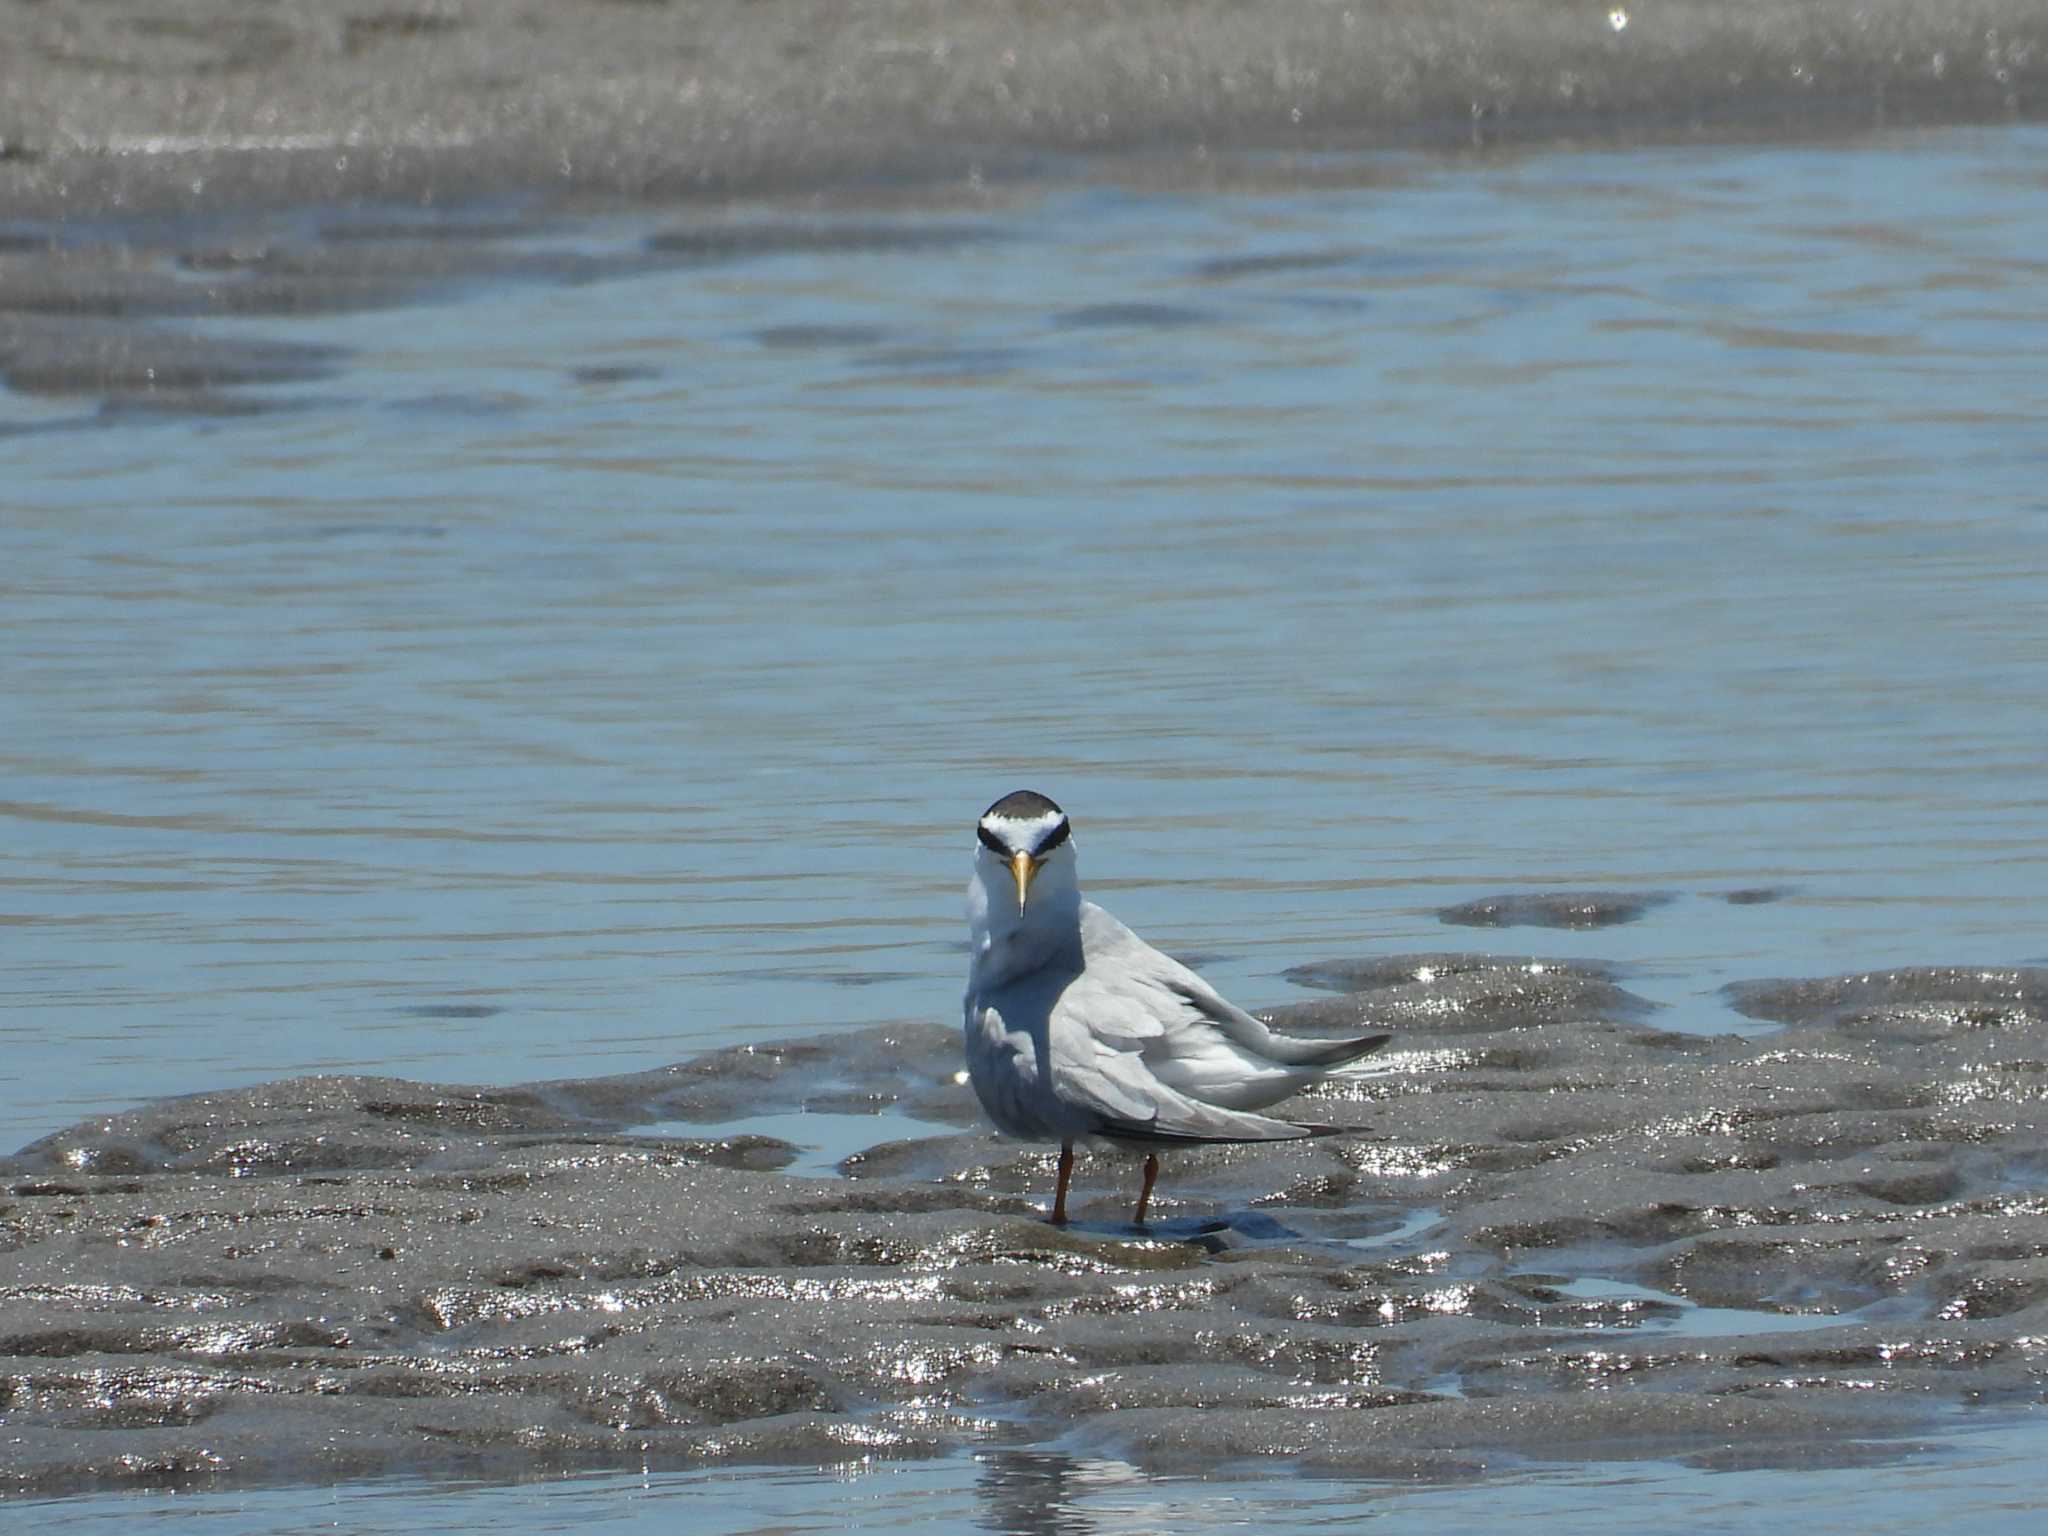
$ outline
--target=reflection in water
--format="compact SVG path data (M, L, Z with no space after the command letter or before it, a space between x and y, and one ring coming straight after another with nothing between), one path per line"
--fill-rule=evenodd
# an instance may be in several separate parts
M1080 1499L1113 1483L1142 1481L1137 1471L1122 1463L1078 1459L1053 1451L997 1450L977 1454L975 1486L981 1505L977 1523L988 1530L1014 1536L1085 1536L1099 1528L1096 1517L1078 1507Z
M416 1536L420 1531L578 1532L617 1536L761 1536L767 1532L842 1532L849 1536L965 1536L968 1532L1186 1534L1369 1528L1401 1536L1502 1529L1569 1530L1595 1536L1636 1536L1645 1529L1748 1531L1763 1527L1759 1511L1794 1511L1809 1536L1858 1536L1897 1531L2031 1532L2038 1524L2040 1429L2032 1421L1994 1420L1962 1426L1939 1452L1871 1466L1770 1470L1710 1469L1655 1461L1510 1468L1477 1482L1347 1482L1296 1475L1245 1481L1147 1480L1116 1464L1039 1453L993 1452L972 1460L877 1462L860 1467L598 1475L515 1484L398 1482L212 1492L138 1490L47 1507L66 1532L126 1534L145 1519L151 1531L247 1536L332 1528L368 1536Z

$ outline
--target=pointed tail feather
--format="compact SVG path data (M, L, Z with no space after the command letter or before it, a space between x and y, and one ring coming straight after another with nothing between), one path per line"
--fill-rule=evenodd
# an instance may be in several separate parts
M1152 1125L1137 1122L1105 1120L1094 1133L1117 1142L1158 1146L1182 1146L1240 1144L1251 1142L1314 1139L1355 1133L1361 1128L1292 1122L1267 1122L1281 1128L1263 1135L1202 1134L1164 1130Z
M1391 1034L1378 1034L1328 1044L1275 1035L1274 1042L1292 1047L1282 1059L1290 1064L1328 1069L1344 1065L1367 1056L1385 1046L1391 1038Z

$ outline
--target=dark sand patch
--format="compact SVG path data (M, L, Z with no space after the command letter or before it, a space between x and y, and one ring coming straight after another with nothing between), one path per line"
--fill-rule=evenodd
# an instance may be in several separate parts
M37 394L95 394L129 397L158 394L214 402L220 389L255 384L277 384L322 378L333 371L341 358L338 348L247 339L227 340L79 318L0 314L0 376L14 389Z
M126 421L143 412L169 416L248 414L278 406L245 390L252 385L325 379L347 362L342 348L207 334L209 318L316 316L445 299L472 284L580 285L659 270L793 253L854 257L870 251L945 249L993 237L996 228L825 219L747 226L719 223L684 232L569 249L535 242L553 228L544 214L482 220L473 210L419 211L379 216L250 216L240 220L142 220L89 242L67 237L57 221L42 239L0 249L0 380L21 394L99 396ZM892 339L874 327L824 324L762 328L755 337L771 350L872 349ZM525 406L523 398L506 396L460 400L445 397L402 402L405 409L491 417ZM575 370L577 382L598 385L658 377L645 365L596 361Z
M579 384L595 387L626 383L650 382L661 377L661 370L651 365L617 364L595 364L576 367L571 370L570 377Z
M1731 905L1753 905L1770 904L1784 899L1792 893L1789 887L1766 886L1741 888L1725 892L1722 899Z
M1440 909L1439 920L1450 925L1493 928L1525 926L1585 930L1604 928L1637 921L1649 911L1674 899L1669 893L1592 891L1519 893L1488 897Z

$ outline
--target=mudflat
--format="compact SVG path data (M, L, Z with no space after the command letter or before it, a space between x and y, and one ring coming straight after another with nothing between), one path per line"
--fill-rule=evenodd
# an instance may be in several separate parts
M2032 1404L2048 1347L2048 972L1941 968L1742 984L1729 993L1754 1035L1672 1034L1609 966L1444 953L1306 966L1302 978L1339 990L1271 1013L1297 1031L1385 1024L1399 1033L1376 1074L1332 1082L1285 1111L1345 1129L1315 1141L1177 1156L1152 1226L1125 1222L1135 1169L1113 1155L1083 1165L1071 1227L1041 1220L1050 1151L1000 1142L980 1129L951 1028L907 1025L720 1052L638 1075L478 1089L356 1077L307 1078L162 1102L48 1136L5 1164L0 1210L0 1390L11 1492L418 1474L516 1476L536 1470L929 1455L967 1447L1081 1443L1154 1469L1212 1469L1276 1458L1343 1475L1461 1478L1509 1458L1670 1457L1710 1466L1842 1465L1910 1450L1956 1407ZM822 1178L786 1172L798 1149L772 1136L691 1136L690 1127L797 1109L909 1115L939 1132L870 1146Z

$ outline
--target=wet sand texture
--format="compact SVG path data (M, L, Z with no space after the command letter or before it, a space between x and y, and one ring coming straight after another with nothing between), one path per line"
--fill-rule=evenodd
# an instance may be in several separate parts
M0 425L0 431L66 430L144 412L224 415L309 406L309 392L278 388L337 375L347 362L334 348L195 333L192 322L215 316L295 316L387 307L477 281L571 282L787 254L939 249L998 235L970 215L1034 176L1082 165L1134 182L1184 186L1352 185L1399 172L1317 150L1827 131L1909 121L2001 120L2039 112L2048 65L2048 13L2033 0L1906 4L1896 0L1662 1L1652 9L1531 0L1305 6L1147 0L1049 9L1012 0L965 7L932 0L543 0L433 5L43 0L10 8L0 60L0 379L15 394L98 399L103 414ZM619 200L697 200L643 247L599 251L539 247L530 239L578 210ZM1115 303L1066 311L1057 322L1074 329L1201 324L1198 307ZM705 200L784 193L819 206L735 219ZM1343 263L1357 253L1215 258L1204 273L1222 281L1271 260ZM764 347L849 346L850 335L764 332Z
M1942 120L1990 120L2039 112L2048 70L2048 17L2036 0L1583 0L1404 0L1352 5L1237 4L1232 0L1116 0L1084 7L908 0L463 0L431 5L384 1L45 0L10 6L0 64L0 210L10 217L356 199L445 201L521 187L647 197L825 187L854 180L994 175L1066 152L1465 144L1476 140L1619 139Z
M347 350L253 337L204 336L183 322L210 316L289 318L387 307L446 295L468 283L578 284L662 270L721 266L794 254L945 250L1000 238L993 226L919 218L868 222L800 215L744 219L691 219L641 240L601 249L535 249L530 240L563 227L541 210L513 220L480 219L466 211L325 210L196 221L142 219L80 238L54 223L38 238L0 249L0 377L13 392L47 396L98 396L107 415L138 408L181 413L247 413L286 407L263 386L329 378L346 365ZM768 347L849 346L879 339L870 333L844 327L765 330L756 339ZM587 383L617 381L618 372L578 370L566 359L565 370Z
M1737 987L1757 1038L1659 1033L1603 967L1436 955L1305 967L1326 984L1357 976L1370 988L1279 1011L1295 1029L1348 1010L1399 1028L1384 1074L1329 1085L1288 1112L1354 1128L1342 1138L1178 1155L1150 1233L1121 1225L1136 1171L1113 1157L1083 1167L1077 1226L1057 1231L1037 1219L1051 1157L986 1136L961 1085L956 1031L931 1024L725 1051L648 1075L487 1090L359 1078L306 1079L165 1102L47 1137L0 1169L0 1409L11 1492L413 1473L514 1476L561 1468L823 1461L1060 1441L1170 1470L1280 1457L1341 1474L1462 1478L1508 1458L1677 1457L1712 1466L1833 1464L1898 1453L1952 1408L2038 1403L2048 1359L2048 972L1935 969ZM784 1142L633 1136L620 1127L800 1108L843 1112L893 1107L960 1132L871 1148L830 1179L792 1177Z

